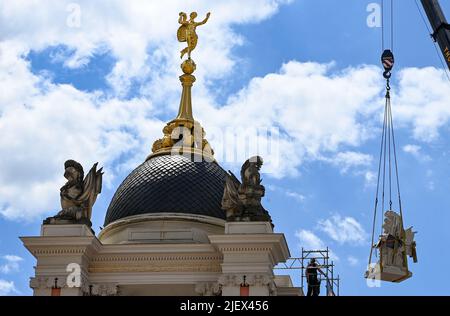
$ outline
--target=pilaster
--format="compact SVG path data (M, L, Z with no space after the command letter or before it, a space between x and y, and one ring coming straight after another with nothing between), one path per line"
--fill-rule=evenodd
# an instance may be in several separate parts
M227 296L239 296L241 286L249 286L249 295L254 296L267 296L276 294L276 288L274 280L273 267L280 262L285 262L290 255L284 234L273 233L272 227L269 222L227 222L225 228L225 234L208 236L211 242L223 255L222 275L219 279L219 283L222 287L222 295Z

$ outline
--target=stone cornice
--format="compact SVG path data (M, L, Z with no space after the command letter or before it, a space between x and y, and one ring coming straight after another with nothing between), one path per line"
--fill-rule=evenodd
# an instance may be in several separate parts
M69 245L67 246L74 245L86 245L84 246L92 245L95 239L99 243L96 237L92 236L83 237L65 236L37 236L35 237L19 237L22 242L26 243L26 245L35 246L55 246L57 245L62 246Z
M223 253L226 252L269 252L273 257L275 263L287 261L285 260L291 256L285 239L284 234L272 233L266 234L236 234L214 235L208 236L211 242L217 249Z
M211 242L217 243L237 243L235 242L242 243L262 243L285 242L284 234L278 233L265 233L263 234L234 234L212 235L209 236Z
M39 237L20 237L25 246L35 257L44 255L85 255L92 258L100 249L102 245L95 236L83 237L72 237L41 236Z

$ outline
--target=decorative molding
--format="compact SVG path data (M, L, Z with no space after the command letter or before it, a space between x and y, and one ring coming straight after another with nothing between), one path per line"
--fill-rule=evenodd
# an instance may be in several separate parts
M269 295L273 296L276 295L276 285L274 280L274 276L270 276L265 274L251 274L246 277L246 282L251 286L267 286L269 289Z
M34 277L30 278L30 286L33 290L40 289L48 289L54 287L55 283L55 278L57 278L58 279L56 283L56 284L59 288L63 288L67 286L66 281L67 276L51 276L46 277L40 276L38 277Z
M269 290L269 293L271 296L276 295L276 285L274 281L274 276L269 275L265 274L225 274L220 277L218 283L222 286L227 286L236 287L240 286L244 281L244 275L246 283L250 286L267 286Z
M36 249L32 250L32 254L37 256L38 255L63 255L70 254L68 255L77 254L83 254L86 252L86 248L87 247L84 246L80 247L68 247L60 248L48 247Z
M96 272L100 273L111 272L198 272L221 272L221 266L223 259L222 255L144 255L129 254L125 255L106 255L95 257L90 263L89 272Z
M47 289L55 287L55 278L57 278L56 284L58 288L70 288L67 284L67 275L56 275L52 276L38 276L30 278L30 286L33 290L40 289ZM89 283L87 277L83 274L81 274L81 282L79 287L71 287L74 288L80 288L83 292L87 291L89 287Z
M221 293L221 285L217 282L200 282L202 283L197 283L195 286L195 292L201 295L202 296L219 296Z
M90 273L98 273L121 272L221 272L221 261L216 261L214 262L170 262L172 263L164 262L150 262L139 264L131 264L126 262L118 263L119 264L109 263L95 264L91 265L88 269Z
M119 294L118 287L117 283L106 283L90 284L87 278L83 274L81 277L81 283L79 287L72 287L75 288L79 288L84 296L94 295L95 296L114 296ZM55 278L57 278L57 286L62 289L69 288L67 284L67 276L42 276L30 278L30 286L33 290L44 289L50 289L54 287L55 283Z
M226 247L218 247L220 251L225 252L252 252L271 251L272 249L272 247L251 247L233 246L231 246Z
M225 275L223 275L219 278L218 283L223 286L240 286L243 282L243 275L227 274Z
M272 282L268 285L269 287L269 295L272 296L277 296L277 289L276 284L272 279Z
M246 281L249 285L254 286L265 286L269 285L272 282L274 278L271 276L263 274L248 274L250 275L246 275Z
M166 255L153 255L155 254L145 255L128 254L126 255L102 255L94 257L92 261L91 260L92 264L107 262L155 262L178 261L222 261L223 257L222 255Z
M119 294L119 286L115 283L100 283L98 284L92 284L90 288L87 293L90 293L90 295L97 296L118 296Z

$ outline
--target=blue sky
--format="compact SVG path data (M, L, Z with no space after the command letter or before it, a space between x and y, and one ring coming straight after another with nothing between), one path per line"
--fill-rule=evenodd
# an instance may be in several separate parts
M142 4L138 2L115 1L112 6L78 1L81 12L80 27L67 27L67 18L72 12L62 0L57 6L46 0L40 7L31 8L21 3L0 2L0 76L4 89L0 98L0 155L0 279L0 294L31 294L28 284L35 262L17 237L38 235L42 219L58 212L58 188L64 183L62 168L65 159L74 158L86 167L96 161L105 167L105 186L93 210L93 228L98 233L114 191L127 174L145 158L166 121L176 114L180 91L178 80L179 46L175 38L177 11L198 10L200 17L211 9L211 21L199 30L200 42L194 54L198 69L193 99L194 115L204 126L213 148L221 147L214 140L213 128L235 127L244 122L254 122L255 126L274 125L282 128L279 165L272 165L268 156L263 182L267 189L263 203L272 215L276 231L285 233L293 257L298 256L301 248L321 243L330 247L337 258L336 271L342 279L341 295L449 295L446 276L435 276L436 267L450 260L450 254L439 246L450 238L447 227L450 183L449 148L450 107L446 98L450 85L413 0L397 1L395 13L395 48L396 64L393 77L393 112L397 135L399 167L405 225L417 231L418 263L410 266L414 277L400 284L383 283L377 288L369 288L363 276L368 258L375 189L374 179L381 132L383 85L379 65L381 29L367 27L367 5L378 1L352 0L344 1L322 0L272 1L256 0L240 5L238 1L201 1ZM222 161L218 162L237 173L242 162ZM450 3L441 0L444 11L450 16ZM299 284L298 276L293 274L294 281Z

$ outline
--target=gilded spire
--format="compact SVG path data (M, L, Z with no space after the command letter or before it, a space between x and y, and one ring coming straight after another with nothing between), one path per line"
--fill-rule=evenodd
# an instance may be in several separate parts
M147 159L157 155L172 154L193 154L200 155L204 158L214 161L213 151L205 138L205 132L198 122L194 120L192 108L191 88L196 79L193 74L196 69L196 64L191 58L191 52L197 47L198 37L195 30L197 26L205 24L210 16L210 12L202 22L196 22L197 13L193 11L190 15L190 19L188 21L186 13L180 12L178 21L181 25L177 32L177 37L180 42L187 42L187 47L181 50L181 59L186 53L188 58L182 62L181 67L183 73L180 77L182 87L182 91L179 109L177 117L166 125L163 130L164 137L154 142L152 149L152 153Z
M182 63L181 67L184 73L184 74L180 76L180 80L182 84L182 93L180 102L179 111L176 119L181 119L194 121L192 110L191 90L192 86L196 79L192 74L195 71L196 65L190 58Z
M197 47L198 37L196 30L197 26L205 24L208 20L210 16L208 12L205 19L199 23L195 21L197 14L196 12L191 12L189 21L187 18L187 14L180 11L178 23L181 24L177 32L177 37L179 42L186 42L187 46L181 52L181 59L187 53L189 58L180 65L184 74L180 78L183 88L179 111L177 119L184 119L193 120L191 97L191 88L196 78L192 75L196 68L196 64L191 58L191 52Z

